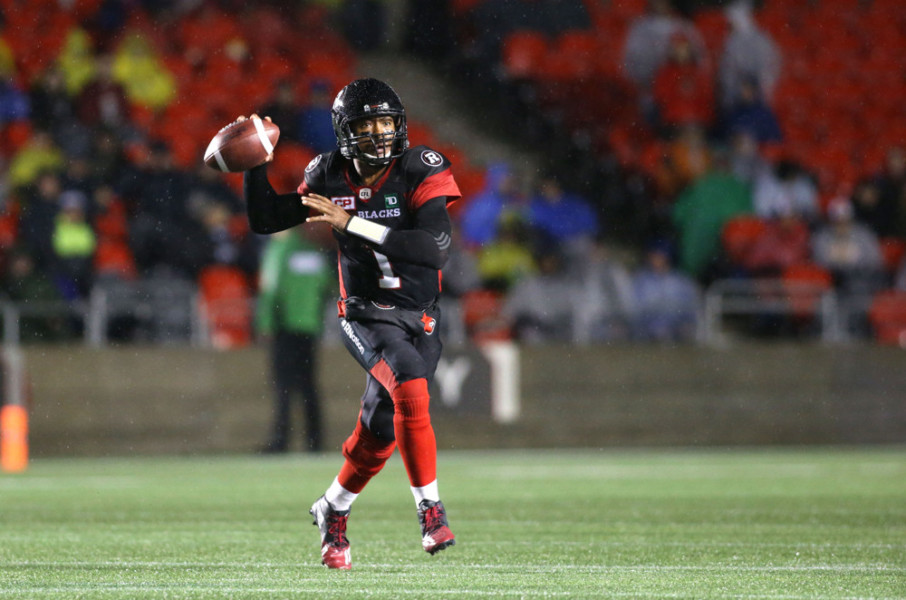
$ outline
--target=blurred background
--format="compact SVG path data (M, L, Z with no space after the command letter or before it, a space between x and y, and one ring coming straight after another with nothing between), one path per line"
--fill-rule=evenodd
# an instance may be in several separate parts
M338 89L356 77L375 76L394 86L408 110L410 142L438 149L450 158L464 198L452 207L456 244L443 275L447 353L434 394L441 447L471 447L888 443L906 441L906 13L900 0L717 1L667 0L339 0L280 2L219 0L1 0L0 5L0 268L5 402L29 407L33 455L252 451L268 434L272 385L258 311L262 257L269 240L248 231L239 175L224 175L204 166L201 155L216 131L242 114L269 115L282 131L269 179L280 192L295 189L310 158L336 147L328 112ZM364 378L338 342L332 298L327 298L320 365L327 448L346 437ZM335 264L328 232L313 229L309 240Z

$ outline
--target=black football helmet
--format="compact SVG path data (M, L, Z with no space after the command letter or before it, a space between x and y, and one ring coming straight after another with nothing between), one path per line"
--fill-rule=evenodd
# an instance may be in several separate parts
M409 146L405 110L399 96L388 84L372 78L354 80L343 88L336 97L331 110L332 122L338 145L343 156L350 159L354 158L375 166L385 165L402 154ZM394 133L363 135L355 136L350 125L358 119L389 115L394 118L396 129ZM369 153L361 148L359 141L370 139L374 149L392 140L390 153L386 156L379 156Z

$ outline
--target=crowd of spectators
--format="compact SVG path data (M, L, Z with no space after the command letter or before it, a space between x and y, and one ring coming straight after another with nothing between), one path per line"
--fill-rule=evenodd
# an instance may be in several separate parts
M477 167L451 147L466 197L453 208L458 242L444 274L445 291L459 302L468 331L476 336L589 343L628 340L688 341L694 339L702 295L716 279L778 277L805 265L824 270L835 288L864 313L874 292L906 285L906 133L893 115L889 131L865 126L877 135L871 148L802 87L829 60L809 32L813 21L845 29L872 74L888 84L889 96L863 100L886 117L897 100L906 100L904 83L886 76L887 54L905 50L903 39L883 33L904 20L889 0L855 3L830 22L824 0L807 5L739 0L724 6L664 0L464 0L408 3L404 50L434 61L441 73L463 84L514 140L537 148L545 172L528 174L503 163ZM239 192L242 179L205 168L198 159L213 131L252 108L271 116L282 131L271 179L279 189L295 188L298 165L336 145L328 116L333 92L352 77L356 51L376 51L383 43L387 15L380 2L239 3L228 0L153 2L39 0L0 8L0 272L4 297L19 302L87 299L94 287L110 281L178 280L198 283L208 268L227 266L243 277L252 296L263 239L249 233ZM68 334L66 321L21 322L21 333L47 339ZM413 143L432 143L429 128L413 122ZM866 44L873 33L888 41L882 49ZM481 170L485 185L467 185ZM854 331L869 334L864 321Z
M85 301L95 287L117 282L155 281L197 283L206 268L225 265L241 274L252 294L263 240L249 232L240 193L241 175L225 176L201 164L204 147L217 129L251 110L272 115L284 134L279 150L289 156L273 174L278 184L296 186L289 173L292 163L305 164L310 157L335 145L328 114L335 84L350 78L351 50L347 41L331 31L332 8L317 4L283 8L279 3L86 1L66 4L50 1L3 4L0 13L0 269L3 296L24 305ZM20 326L21 336L48 339L81 333L66 323L47 327L58 320L26 316L21 320L42 326ZM302 22L311 38L293 35ZM333 53L330 65L322 64L322 50Z
M456 296L463 305L468 333L478 339L514 338L524 343L557 342L586 344L634 341L689 342L696 338L701 296L699 284L674 266L672 245L666 240L651 243L640 258L610 245L602 234L595 205L583 196L565 190L557 175L548 172L528 181L504 163L489 167L484 188L455 213L459 226L458 248L443 275L446 294Z
M905 129L895 104L906 100L906 84L896 55L904 50L904 39L895 32L905 23L902 9L890 1L792 3L740 0L724 3L630 0L609 2L530 2L534 5L569 6L570 20L479 28L473 12L455 12L466 50L446 65L487 98L490 87L504 116L510 115L507 133L541 149L567 188L588 198L600 224L597 239L633 249L634 266L650 247L668 246L672 263L702 291L718 280L795 279L837 292L850 335L871 335L867 319L874 296L897 287L906 268L906 169L904 165ZM525 12L528 3L518 0L472 2L499 16ZM473 50L490 47L488 40L497 40L494 57ZM496 65L492 71L475 64L475 55ZM879 48L876 38L892 43Z

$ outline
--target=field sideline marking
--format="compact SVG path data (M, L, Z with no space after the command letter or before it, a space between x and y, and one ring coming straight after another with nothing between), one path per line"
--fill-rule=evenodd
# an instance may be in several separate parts
M750 572L806 572L810 571L823 572L845 571L860 572L864 571L881 572L906 572L906 567L901 567L870 565L814 565L792 566L744 566L722 565L520 565L520 569L541 572L564 570L587 571L721 571ZM156 567L169 568L234 568L239 569L262 568L308 568L323 570L320 565L308 565L295 562L279 563L224 563L145 561L128 561L124 562L106 561L95 562L83 561L61 562L39 562L23 561L0 564L0 571L11 568L38 567L44 568L65 567L110 567L133 568L141 567L152 568ZM512 570L514 565L474 564L462 564L455 567L473 569L500 570ZM365 563L360 568L398 569L400 565L396 563L389 564ZM412 568L421 568L420 564L413 563Z
M150 586L134 585L124 586L112 584L97 586L83 586L36 588L28 588L29 591L50 594L70 594L83 591L132 593L137 592L173 592L180 591L188 593L195 592L293 594L328 594L337 592L337 586L264 588L258 587L230 587L211 585L175 586ZM545 591L541 592L517 590L497 591L457 589L453 590L432 590L431 594L441 594L447 597L472 596L534 598L539 597L575 597L576 591ZM722 594L720 598L739 600L815 600L820 597L808 595L750 594ZM672 593L640 594L636 592L621 592L607 591L607 597L654 598L672 598L683 599L696 597L689 594ZM833 600L901 600L897 597L876 596L839 596ZM423 588L415 589L394 589L394 595L419 595L425 593ZM0 590L0 596L19 594L23 590Z

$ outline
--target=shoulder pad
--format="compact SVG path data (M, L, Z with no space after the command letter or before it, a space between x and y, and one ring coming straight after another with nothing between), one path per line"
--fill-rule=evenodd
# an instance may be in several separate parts
M315 176L319 173L326 171L328 165L331 161L331 155L335 152L333 151L317 155L309 162L304 171L307 180L309 176Z
M407 150L401 158L401 167L410 186L413 191L409 199L410 208L417 209L429 200L438 197L445 197L448 204L461 197L461 193L452 175L451 163L441 152L422 145Z
M440 151L434 150L424 145L420 145L409 149L405 152L401 158L401 165L406 172L420 172L427 176L444 170L450 168L451 162Z
M325 181L327 172L336 161L339 154L339 150L335 150L317 155L307 165L304 170L304 182L299 186L298 193L305 193L310 189Z

